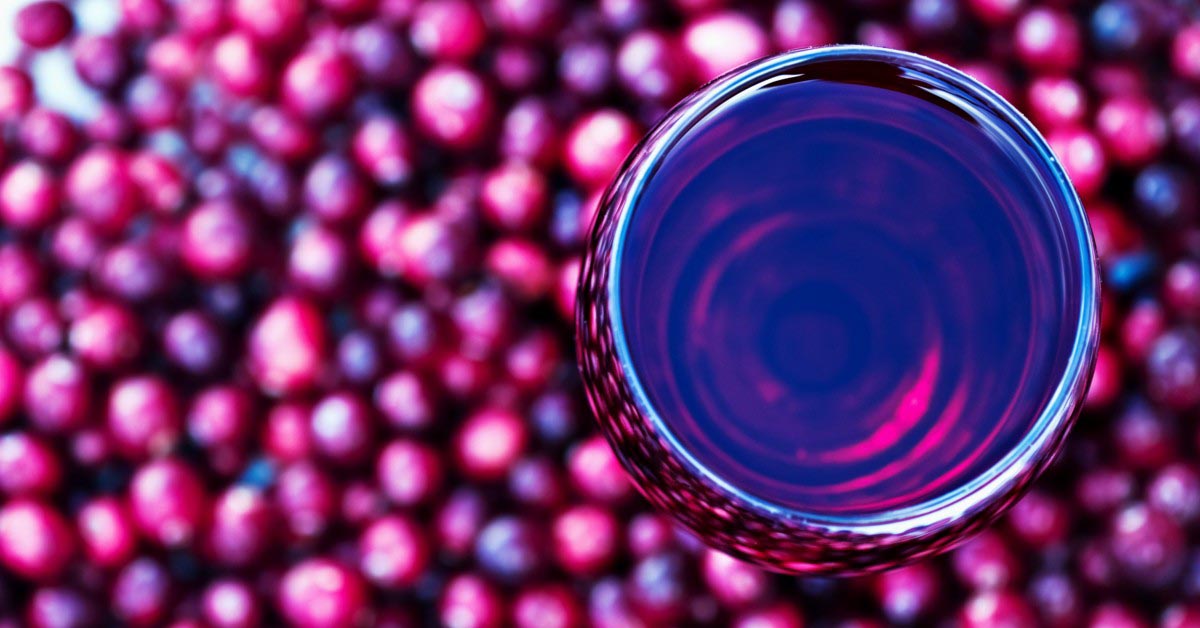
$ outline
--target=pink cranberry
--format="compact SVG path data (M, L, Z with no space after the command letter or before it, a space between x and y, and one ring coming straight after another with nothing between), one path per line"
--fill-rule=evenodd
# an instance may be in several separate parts
M772 20L772 38L776 48L782 50L787 50L813 47L831 44L837 41L836 25L832 17L826 9L818 4L809 0L782 0L775 8Z
M1165 147L1167 140L1167 123L1164 115L1153 103L1143 97L1132 95L1111 97L1101 105L1096 115L1096 129L1109 154L1115 162L1124 165L1142 165L1156 157Z
M85 363L99 370L114 370L130 365L140 354L142 346L142 333L140 322L130 310L117 303L102 301L97 301L71 323L67 341L71 348Z
M1183 566L1186 542L1182 528L1167 515L1142 504L1135 504L1118 512L1113 519L1110 539L1112 555L1126 576L1132 582L1148 586L1158 586L1166 583L1178 576Z
M554 521L552 529L553 551L559 566L568 573L585 576L602 573L616 557L620 542L619 524L611 511L597 505L583 504L571 508L558 515Z
M557 370L560 360L561 351L556 336L548 330L540 329L527 334L511 345L505 357L505 364L510 381L522 390L537 391L546 387Z
M1050 132L1047 138L1050 145L1080 195L1087 198L1099 191L1107 176L1107 163L1103 147L1095 135L1085 129L1076 127L1067 127Z
M909 624L920 618L927 616L933 609L938 600L940 590L937 571L926 563L918 563L913 565L881 573L876 582L877 594L881 606L887 618L896 623Z
M521 160L542 167L550 166L558 157L559 128L553 112L545 101L534 97L527 97L516 102L509 110L503 121L499 143L502 154L508 159Z
M407 129L391 116L377 115L366 119L357 128L351 142L351 152L355 163L377 183L384 186L396 186L408 181L416 166L413 142Z
M1002 588L1016 580L1019 567L1016 556L1009 549L1001 536L993 532L986 531L958 547L952 555L952 564L959 579L973 589L981 590Z
M1112 427L1114 446L1122 461L1131 468L1159 468L1174 458L1177 450L1176 439L1173 426L1166 418L1146 404L1134 403L1128 406L1120 413Z
M591 588L588 603L588 618L591 625L597 628L619 628L629 626L645 625L645 621L634 614L628 594L619 579L614 576L597 581Z
M325 119L344 110L353 100L358 71L347 58L338 53L318 48L314 48L300 53L289 62L282 75L280 91L283 103L292 111L308 119Z
M738 614L731 624L736 628L801 628L805 625L803 616L794 605L786 602L777 602L762 608L746 611ZM844 623L842 628L847 628Z
M1026 601L1015 593L1004 591L984 591L973 596L965 603L960 614L961 625L965 628L998 628L1004 626L1036 626L1034 613Z
M592 38L582 38L569 42L559 51L557 66L559 81L564 91L586 98L595 98L605 93L611 84L613 76L613 52L611 46L603 40Z
M712 13L694 20L687 25L682 34L683 47L691 62L696 81L706 82L728 71L765 55L770 51L770 42L759 24L744 13L728 10Z
M288 277L295 286L307 293L323 297L333 297L344 290L353 269L351 252L343 237L333 230L317 224L312 224L304 227L292 242L287 260L288 266Z
M63 474L62 468L58 456L50 444L40 438L24 432L11 432L0 437L0 489L12 496L30 496L51 494L59 488Z
M21 362L11 353L0 349L0 424L7 423L22 404L25 386L25 373Z
M359 541L360 570L368 580L380 587L391 589L411 588L424 573L429 559L429 551L423 534L417 523L408 518L398 515L391 515L375 521L363 531Z
M17 12L14 23L16 35L28 46L40 49L50 48L60 43L68 37L74 28L74 19L69 9L57 1L49 0L43 0L26 5Z
M1153 301L1143 301L1134 305L1125 315L1120 332L1122 348L1126 356L1133 362L1141 364L1146 359L1154 342L1164 331L1166 324L1165 315L1160 305Z
M338 511L340 498L340 489L326 472L308 462L297 462L280 471L275 488L275 500L292 534L301 539L317 537L323 533L333 521Z
M204 447L238 446L249 437L255 418L253 398L244 390L232 385L219 385L202 390L192 401L186 415L187 431L192 440Z
M484 408L471 415L464 421L455 437L454 450L457 462L468 477L482 481L496 480L504 477L525 449L527 438L527 428L522 418L513 412L498 408Z
M1193 80L1200 81L1200 23L1193 23L1176 31L1172 42L1171 57L1172 68L1176 75Z
M652 101L671 102L683 94L690 85L686 78L689 71L680 45L670 34L653 30L641 30L629 34L622 43L616 56L616 73L622 87L637 98Z
M25 381L24 393L25 407L33 424L40 430L51 433L69 433L81 427L89 417L91 397L89 376L82 366L67 356L55 354L43 359L32 367Z
M1070 530L1071 518L1070 513L1064 504L1049 494L1037 490L1028 494L1012 507L1007 517L1010 528L1018 539L1035 548L1042 549L1058 544L1065 540Z
M293 42L295 37L302 31L306 15L306 0L232 0L228 8L228 14L238 29L249 34L265 44L276 46Z
M74 155L79 143L79 135L73 123L63 114L47 108L38 107L29 111L21 121L18 131L18 138L22 146L30 156L60 164L66 162Z
M48 168L34 161L26 160L15 164L5 171L0 179L0 217L9 225L18 229L29 230L42 228L55 218L59 210L59 193L56 177Z
M251 330L247 357L251 374L264 392L273 395L286 395L309 389L316 383L326 356L326 337L320 311L308 301L285 296L271 303L260 316Z
M494 226L505 231L525 231L533 229L542 222L548 202L549 191L547 182L540 172L522 162L508 162L491 171L484 180L480 194L482 216Z
M512 623L518 628L567 628L583 624L582 611L575 593L567 586L557 583L549 583L523 589L514 601L512 611Z
M412 17L409 32L413 47L421 54L432 59L456 61L469 59L479 51L484 43L486 32L483 16L475 5L465 0L438 0L418 5Z
M0 66L0 122L17 120L33 107L35 101L34 86L29 76L21 69L10 66Z
M207 534L205 546L208 554L218 564L231 567L243 567L253 565L266 556L279 539L277 527L279 519L273 506L260 491L244 486L234 486L219 495L213 503L211 521Z
M490 0L491 14L502 32L513 36L531 39L549 39L556 33L566 12L566 8L562 0Z
M153 559L142 557L125 566L116 576L110 596L111 612L120 620L132 626L151 626L160 624L168 613L173 586L172 578L167 569Z
M280 462L294 462L307 458L313 452L312 437L309 427L309 416L311 409L304 405L296 403L282 403L272 408L267 414L261 441L267 453Z
M288 161L299 161L309 158L315 153L318 142L314 129L288 111L271 106L262 106L255 110L250 116L247 130L261 148L273 156Z
M92 268L95 279L99 286L108 292L129 302L144 302L160 295L169 283L169 265L171 252L156 249L143 242L127 242L110 247Z
M253 588L247 583L239 580L226 578L214 581L206 587L203 596L203 612L205 621L214 628L252 628L261 624L262 611Z
M590 498L611 503L619 503L632 495L633 489L627 475L609 446L602 436L594 435L572 448L568 455L567 466L571 478L577 489Z
M16 243L0 244L0 309L6 308L35 295L41 289L44 282L44 272L40 260L31 249Z
M967 0L967 6L978 19L990 25L1000 25L1008 23L1014 19L1024 4L1024 0Z
M102 567L116 567L124 564L132 558L137 548L137 535L133 519L124 503L114 497L99 497L85 504L76 515L76 525L85 555L90 562Z
M75 39L71 47L71 52L74 59L76 72L83 81L96 89L105 90L114 88L127 77L131 65L128 56L128 52L119 39L115 35L84 34Z
M434 386L426 379L410 371L398 371L383 378L376 387L374 393L374 405L392 426L402 430L422 430L431 425L439 409L439 395Z
M364 81L371 86L390 88L399 88L407 86L410 81L414 63L408 47L404 45L403 38L392 28L378 20L373 20L354 27L343 34L342 49L351 59ZM389 2L409 2L413 0L381 0L385 4Z
M249 220L239 208L228 202L217 201L201 204L192 210L185 221L182 232L181 257L186 267L199 278L209 280L231 279L240 276L249 268L254 248L254 234Z
M1145 621L1136 610L1117 602L1105 602L1094 609L1088 622L1088 628L1150 628L1150 624Z
M496 240L485 255L484 265L491 274L502 282L511 291L526 301L533 301L545 295L549 289L552 281L552 265L546 254L538 244L531 240L514 238Z
M109 393L106 416L106 423L109 433L117 447L127 456L134 459L146 458L167 453L173 448L181 435L183 423L179 408L179 402L174 391L166 381L156 376L145 375L126 378L115 383Z
M75 548L75 538L69 525L58 511L39 501L22 498L8 500L0 510L0 563L17 576L29 580L46 582L56 579L71 563Z
M438 605L438 616L441 624L463 628L498 628L505 623L505 604L499 592L489 583L480 576L470 573L465 573L456 576L447 582L442 590Z
M1200 516L1200 474L1192 466L1181 463L1176 463L1164 467L1158 471L1146 489L1146 499L1149 506L1170 516L1180 523L1188 523Z
M365 583L356 573L339 563L325 557L314 557L297 564L287 571L280 584L278 604L280 612L293 625L305 628L334 628L354 625L363 619L367 611L368 593Z
M430 447L417 441L400 439L391 442L380 452L377 462L377 477L380 488L392 503L402 507L407 507L427 502L440 491L443 479L442 463L436 451Z
M465 233L438 215L428 214L414 217L399 227L394 245L396 265L404 279L419 287L424 287L451 279L463 273L471 252Z
M111 148L97 147L79 156L70 166L64 184L67 201L77 213L105 233L114 234L123 231L136 213L139 200L136 185L130 175L125 155Z
M138 187L142 199L158 212L165 215L172 215L182 208L188 192L188 184L179 164L164 156L147 150L136 152L129 161L130 175Z
M1070 14L1046 7L1039 7L1030 10L1022 16L1016 25L1014 35L1017 55L1026 65L1035 70L1056 71L1069 71L1075 69L1081 59L1082 47L1080 30L1076 21Z
M189 373L198 375L212 373L221 362L224 354L223 343L219 328L209 317L199 312L186 310L177 314L168 321L162 333L162 348L166 358L176 366Z
M324 397L313 408L310 418L313 445L318 452L334 463L342 465L354 465L365 460L373 445L373 413L367 402L355 393L339 392Z
M771 591L771 581L768 574L757 567L717 551L709 549L705 551L701 559L701 574L708 591L724 606L731 609L745 608L754 605L767 597Z
M1031 117L1044 129L1055 129L1080 124L1087 110L1087 97L1081 85L1076 81L1068 77L1050 76L1042 76L1034 79L1029 85L1027 92L1027 100Z
M25 619L30 628L83 628L97 624L97 611L90 599L77 589L65 587L41 587L33 592L26 608Z
M509 92L520 93L533 89L541 82L548 71L548 60L541 50L528 43L520 42L509 42L499 44L492 55L490 66L490 73L498 86Z
M368 185L361 175L347 159L339 155L326 155L314 163L304 178L304 198L305 206L322 220L333 223L343 222L358 218L367 211L370 203L370 191Z
M199 474L188 465L173 459L163 459L143 465L130 482L129 495L131 511L142 533L148 538L165 546L177 546L191 543L205 524L210 514L209 500Z
M164 35L153 41L146 50L146 66L149 72L174 85L186 85L195 80L202 64L201 49L197 43L181 32Z
M132 120L144 131L154 131L175 125L185 97L183 92L164 80L151 74L142 74L133 79L125 88L124 104Z
M590 188L599 188L605 186L640 138L640 132L633 121L620 112L610 109L603 109L578 118L567 138L564 148L564 158L567 170L578 183Z
M1085 408L1101 408L1109 405L1116 401L1122 391L1122 368L1120 358L1116 352L1106 346L1102 346L1098 354L1095 368L1091 382L1084 401Z
M478 146L491 127L494 110L493 97L481 77L467 69L451 65L437 65L424 74L413 87L411 107L418 129L437 145L453 150L467 150Z
M377 206L367 215L360 228L358 235L358 248L362 258L383 277L394 277L401 271L402 261L394 246L401 233L401 228L411 216L413 210L408 204L401 201L386 201ZM380 308L380 319L386 318L396 307L389 305L386 312ZM369 302L386 304L387 300L371 298ZM373 326L383 325L372 321ZM384 296L381 291L377 296Z

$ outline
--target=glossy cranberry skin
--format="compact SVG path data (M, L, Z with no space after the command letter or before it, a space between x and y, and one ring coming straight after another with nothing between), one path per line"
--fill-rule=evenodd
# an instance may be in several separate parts
M523 452L527 441L527 426L520 416L510 411L499 408L485 408L465 419L455 437L454 452L457 463L464 474L481 481L497 480L504 477Z
M357 218L367 211L370 201L369 189L362 176L347 159L339 155L327 155L314 163L305 176L303 193L305 206L322 220L333 223L344 222Z
M583 576L600 574L616 557L620 542L619 524L612 512L597 505L582 504L565 510L555 518L552 528L553 553L560 568L570 573Z
M1192 23L1175 32L1171 47L1171 66L1176 75L1189 79L1200 81L1200 24Z
M448 496L438 509L434 519L435 531L439 545L450 555L463 556L472 548L475 539L485 520L487 505L479 492L470 487L462 487Z
M483 79L470 70L453 65L443 64L433 67L422 76L413 88L411 107L417 127L429 140L446 149L462 151L476 147L483 140L491 127L495 113L493 97Z
M340 499L340 488L326 472L310 463L301 461L290 465L280 471L275 487L275 502L291 533L299 539L313 538L323 534L332 522L338 511Z
M456 576L444 585L438 604L438 615L441 624L469 628L497 628L505 624L505 603L499 592L486 580L476 574L465 573Z
M572 448L568 454L567 467L571 480L576 488L591 499L612 503L622 502L632 495L633 487L612 450L602 436L594 435Z
M138 187L141 198L160 214L173 215L181 209L189 190L180 165L166 156L147 150L136 152L129 161L130 175Z
M7 423L22 404L24 392L25 372L20 360L12 354L0 348L0 424Z
M264 392L273 395L286 395L309 389L316 383L326 356L326 338L324 326L319 310L309 302L299 298L285 297L272 302L255 323L250 333L247 357L251 374Z
M137 210L138 196L136 186L129 173L126 155L113 149L98 146L81 155L71 164L64 181L66 200L77 213L105 233L114 234L123 231Z
M43 107L36 107L28 112L23 118L18 129L18 138L21 145L28 154L34 157L58 164L68 161L78 148L79 134L72 122L62 113Z
M414 49L423 56L438 60L459 61L471 58L481 49L487 33L482 14L473 3L462 0L438 0L419 4L413 14L409 28L409 36Z
M215 498L212 508L211 523L207 529L205 546L206 554L219 564L230 567L244 567L257 564L275 545L278 539L278 514L271 503L260 491L244 486L233 486Z
M501 151L505 158L523 161L541 167L549 166L557 159L560 134L559 124L550 106L545 100L535 97L527 97L516 102L508 111L503 120L499 142Z
M579 600L569 587L556 583L549 583L523 589L514 601L512 609L512 623L518 628L566 628L583 624L582 611Z
M227 8L227 14L238 29L249 34L265 44L276 46L288 43L302 27L305 19L306 4L305 0L233 0Z
M1200 404L1200 386L1197 382L1200 378L1200 338L1190 326L1170 330L1160 336L1152 345L1146 360L1147 390L1152 399L1169 407L1181 410L1188 409Z
M640 131L632 120L616 110L603 109L579 118L569 132L564 145L564 160L568 171L577 182L591 189L604 187L641 136Z
M291 245L287 260L288 279L301 291L319 297L332 297L343 291L353 270L352 255L344 238L335 231L317 224L312 224L303 228Z
M303 117L314 120L325 119L344 110L353 98L358 71L349 60L337 52L315 48L300 53L289 62L282 75L280 90L283 104L293 112Z
M206 523L211 512L208 497L200 476L192 467L173 459L162 459L142 465L130 482L129 495L131 513L145 537L165 546L177 546L191 543Z
M55 354L42 359L31 368L25 380L24 394L25 406L32 424L41 431L58 434L72 432L82 426L89 417L91 398L89 375L77 361L63 355Z
M831 44L837 42L836 22L825 7L809 0L783 0L776 5L771 21L772 25L771 36L776 48L782 50L812 47Z
M711 13L689 23L682 32L682 45L692 65L695 80L701 83L706 82L734 68L766 55L770 50L770 44L766 34L758 24L744 13L729 10Z
M960 614L961 625L965 628L998 628L1002 626L1036 626L1034 613L1026 601L1017 594L1005 591L988 591L976 594L966 601Z
M212 319L203 313L185 310L172 317L166 324L162 333L162 350L169 361L182 370L194 375L202 375L211 373L216 370L224 355L223 343L220 330Z
M1134 504L1120 511L1113 517L1110 538L1112 554L1123 573L1131 582L1143 586L1160 586L1178 576L1183 565L1185 540L1182 528L1167 515L1143 504Z
M52 302L43 298L33 298L16 304L8 314L6 325L9 340L19 352L32 358L47 355L60 346L65 335L64 325Z
M391 442L380 452L377 460L376 473L379 487L391 502L402 507L409 507L430 501L439 491L443 482L443 463L435 450L427 445L417 441L406 439L399 439Z
M193 441L205 447L233 446L238 445L251 436L251 432L255 418L254 400L246 391L233 385L218 385L203 390L192 399L186 414L187 433Z
M99 497L85 504L78 512L75 517L76 526L83 550L89 562L102 567L116 567L124 564L132 558L137 548L137 534L134 521L127 507L121 500L111 497Z
M98 301L86 308L85 312L71 323L68 334L68 345L88 366L105 371L120 369L133 363L142 350L143 334L139 320L128 308L114 302Z
M253 588L247 583L233 579L221 579L213 582L205 589L202 600L204 620L215 628L250 628L260 625L262 620L262 609Z
M167 613L173 584L168 570L153 559L142 557L127 565L117 574L111 593L112 612L117 618L134 626L146 626L158 624Z
M145 375L126 378L116 382L110 391L107 403L106 422L109 434L120 451L129 458L137 460L167 453L174 447L183 431L183 422L178 399L174 391L166 381L156 376Z
M1017 559L1000 535L992 532L984 532L955 549L952 558L952 565L959 580L971 588L977 590L1002 589L1017 579L1018 566Z
M1034 121L1043 129L1054 129L1081 123L1086 113L1088 104L1086 92L1078 82L1068 77L1052 76L1043 76L1034 79L1029 85L1026 97L1030 114Z
M475 544L476 563L488 574L501 581L520 582L531 578L543 569L545 560L545 535L542 528L528 519L515 516L501 516L490 521L480 531Z
M1017 539L1036 549L1044 549L1064 541L1070 531L1071 521L1071 514L1066 504L1047 493L1034 490L1017 502L1008 513L1007 520L1010 528Z
M14 24L16 35L28 46L39 49L51 48L65 40L71 33L74 28L74 19L69 9L55 0L43 0L26 5L20 9L15 16Z
M25 620L31 628L85 628L96 624L97 612L91 601L81 592L73 588L48 586L38 588L30 597L25 612Z
M11 66L0 66L0 122L16 120L31 108L34 103L34 85L28 74L19 68Z
M353 465L363 462L372 449L374 432L374 415L367 402L354 392L338 392L322 398L313 408L310 418L310 426L314 448L328 460L338 465Z
M43 227L54 219L59 209L59 193L56 177L49 169L37 162L26 160L15 164L5 171L0 179L0 215L7 224L19 229L35 229Z
M31 434L20 432L10 432L0 437L0 490L11 496L27 496L46 495L54 492L59 488L63 475L62 466L57 454L47 441Z
M355 164L366 173L377 183L384 186L396 186L408 181L416 167L416 158L413 142L407 129L396 119L389 116L377 115L366 119L357 128L351 142L351 151Z
M1150 161L1161 152L1167 141L1167 123L1164 116L1153 103L1140 96L1132 95L1115 96L1102 103L1096 114L1095 124L1100 137L1113 160L1122 165L1141 165Z
M491 171L484 179L480 194L482 216L496 228L507 231L524 231L532 229L543 221L548 202L549 190L544 176L537 170L521 162L508 162Z
M562 22L566 9L562 0L490 0L491 14L502 32L511 36L533 39L543 39L551 37Z
M404 430L422 430L430 426L436 416L439 405L439 397L438 392L428 379L410 371L398 371L382 378L374 389L374 405L393 428Z
M18 577L32 581L49 582L58 577L70 563L75 553L75 539L72 529L59 512L42 502L33 499L15 498L7 501L0 509L0 563Z
M1070 71L1079 64L1082 50L1081 37L1078 24L1071 15L1052 8L1038 7L1030 10L1023 15L1016 24L1014 34L1016 52L1021 61L1034 70L1053 71Z
M1086 198L1095 194L1104 183L1108 172L1106 153L1099 139L1088 130L1076 126L1053 131L1046 136L1049 144L1065 169L1080 196Z
M365 583L357 573L343 565L328 558L314 556L288 569L280 584L278 604L280 613L293 625L305 628L333 628L352 625L361 620L367 609L367 591Z
M367 579L377 586L387 589L403 589L413 586L424 573L430 557L425 535L416 522L404 516L392 515L375 520L365 529L359 539L360 570Z
M618 80L623 88L640 99L667 103L672 102L682 94L690 84L686 79L689 71L685 57L678 41L668 33L649 29L631 32L622 42L617 52L615 67Z

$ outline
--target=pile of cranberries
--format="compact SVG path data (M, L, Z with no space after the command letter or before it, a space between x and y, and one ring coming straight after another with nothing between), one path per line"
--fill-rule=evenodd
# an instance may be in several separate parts
M406 626L491 627L730 625L743 628L862 627L883 625L1185 627L1200 623L1200 524L1200 9L1190 0L761 0L118 0L85 2L116 14L113 28L90 28L67 3L39 0L16 13L20 55L0 79L0 626ZM581 251L601 189L641 134L681 96L723 71L776 50L855 41L915 50L956 64L1018 104L1045 133L1071 175L1091 216L1104 271L1103 345L1085 411L1061 461L1002 522L941 559L855 580L779 577L707 549L641 502L588 417L572 357L573 298ZM47 107L57 86L33 72L40 57L65 54L101 104L85 116Z

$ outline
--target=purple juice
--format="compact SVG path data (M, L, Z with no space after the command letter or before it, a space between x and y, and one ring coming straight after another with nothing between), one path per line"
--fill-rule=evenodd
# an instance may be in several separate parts
M1002 506L1002 493L1024 484L1048 459L1069 423L1086 383L1094 342L1095 291L1090 244L1078 202L1038 136L998 98L945 68L916 57L857 47L856 53L812 53L799 65L767 61L707 89L674 112L643 145L607 197L581 286L581 349L593 407L623 460L652 500L678 512L694 500L719 515L675 514L716 545L788 570L854 558L789 547L759 530L761 549L725 512L744 508L770 529L778 518L808 534L819 528L851 530L854 522L896 521L958 503L962 521ZM986 499L963 497L983 487L997 492ZM930 519L951 528L954 516Z

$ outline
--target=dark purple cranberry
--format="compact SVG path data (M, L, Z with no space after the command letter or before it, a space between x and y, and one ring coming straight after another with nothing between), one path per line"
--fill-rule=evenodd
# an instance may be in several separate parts
M527 97L515 103L504 118L500 140L500 150L507 158L520 160L543 167L553 164L558 156L559 127L550 106L543 100L532 97Z
M1186 541L1182 527L1165 514L1144 504L1135 504L1125 508L1114 515L1110 537L1112 556L1121 569L1122 575L1135 584L1152 587L1164 585L1179 575L1184 564Z
M1007 516L1010 529L1019 540L1036 549L1044 549L1055 545L1064 541L1070 531L1071 521L1071 514L1066 505L1050 494L1040 491L1032 491L1014 505Z
M162 337L162 350L166 358L182 370L195 375L209 374L216 370L224 357L223 342L219 327L205 314L192 310L185 310L172 317L163 328Z
M1146 488L1146 500L1149 506L1172 517L1182 524L1194 521L1200 514L1200 474L1191 465L1176 463L1161 468Z
M511 582L518 582L528 579L542 569L545 539L543 531L531 521L515 516L501 516L490 521L480 532L475 545L475 553L476 563L486 572L496 578Z
M445 333L444 324L431 310L419 303L410 303L402 306L395 310L387 322L386 337L388 347L396 360L402 360L404 364L423 365L432 362L439 354L443 347Z
M176 121L186 95L166 81L152 74L143 74L132 80L125 88L124 104L132 120L144 131L150 132L172 126Z
M285 161L300 161L310 157L315 153L318 143L318 139L313 128L286 110L267 105L257 108L250 116L247 127L258 146L271 155Z
M192 399L186 415L187 431L192 440L205 447L225 447L239 445L251 436L251 431L256 418L253 398L247 391L233 385L218 385L203 390Z
M835 43L838 39L835 22L830 14L823 6L809 0L783 0L776 5L772 19L772 39L778 49L786 50L819 46Z
M480 493L468 485L460 488L448 496L437 511L434 520L435 530L439 546L448 554L461 557L470 551L486 517L486 503Z
M627 626L644 625L645 622L634 614L626 589L617 577L613 576L595 582L591 588L588 603L588 618L591 625L597 628L619 628Z
M6 322L6 329L9 340L15 348L23 354L32 358L44 356L56 350L61 345L65 335L64 325L54 304L50 300L43 298L32 298L17 304L9 311Z
M569 43L560 51L557 64L559 80L566 90L585 98L594 98L606 93L612 81L614 60L611 46L602 40L594 39L581 39Z
M124 44L116 35L86 34L74 39L71 50L78 76L86 83L100 90L112 89L122 82L128 75L131 64L127 55L128 51Z
M1078 479L1075 494L1075 500L1087 513L1100 514L1113 511L1127 501L1132 495L1135 487L1134 479L1129 471L1097 466L1088 470Z
M71 563L75 550L75 540L70 526L58 511L43 502L25 498L15 498L7 501L0 509L0 561L10 572L23 579L38 582L54 582Z
M59 2L52 0L42 0L26 5L17 12L13 23L16 35L28 46L40 49L51 48L65 40L71 33L74 28L74 18L70 10Z
M379 375L383 360L382 351L376 338L368 331L359 329L348 332L338 342L336 352L336 361L339 372L343 380L352 385L368 385L374 382Z
M491 66L491 73L498 86L510 92L521 93L534 89L543 82L548 72L548 62L544 54L538 49L528 44L518 43L503 43L498 46L492 55Z
M1153 469L1161 467L1174 458L1177 450L1177 441L1174 424L1147 404L1133 402L1121 412L1113 426L1113 445L1122 461L1131 468Z
M386 589L404 589L412 586L424 575L429 559L429 551L424 534L418 524L411 519L400 515L390 515L374 521L363 531L358 543L359 569L369 582Z
M560 473L554 462L544 457L522 459L511 470L508 481L508 489L514 500L525 506L537 508L550 509L561 503L565 492Z
M1200 337L1189 327L1181 327L1166 332L1157 339L1152 346L1146 362L1147 391L1154 400L1174 409L1185 410L1200 404Z
M101 567L114 567L123 565L131 559L136 551L138 536L133 519L123 501L113 497L99 497L85 504L76 514L75 522L85 555L90 562Z
M1063 573L1051 572L1034 577L1029 584L1027 596L1037 610L1042 620L1051 628L1065 628L1079 624L1084 607L1084 602L1076 584L1070 577Z
M111 612L120 620L132 626L150 626L159 624L168 613L174 584L168 569L152 558L142 557L130 563L117 573L110 596Z
M1109 55L1135 55L1146 51L1160 36L1155 21L1158 17L1147 10L1148 6L1136 0L1105 0L1096 6L1092 11L1089 22L1091 40L1097 50Z
M1134 182L1134 199L1139 212L1155 225L1170 226L1183 224L1194 218L1197 212L1198 196L1197 185L1184 169L1173 165L1158 163L1144 168L1137 176Z
M1162 298L1169 307L1177 313L1186 318L1195 318L1200 317L1200 262L1190 259L1183 259L1172 264L1167 270L1162 289Z

